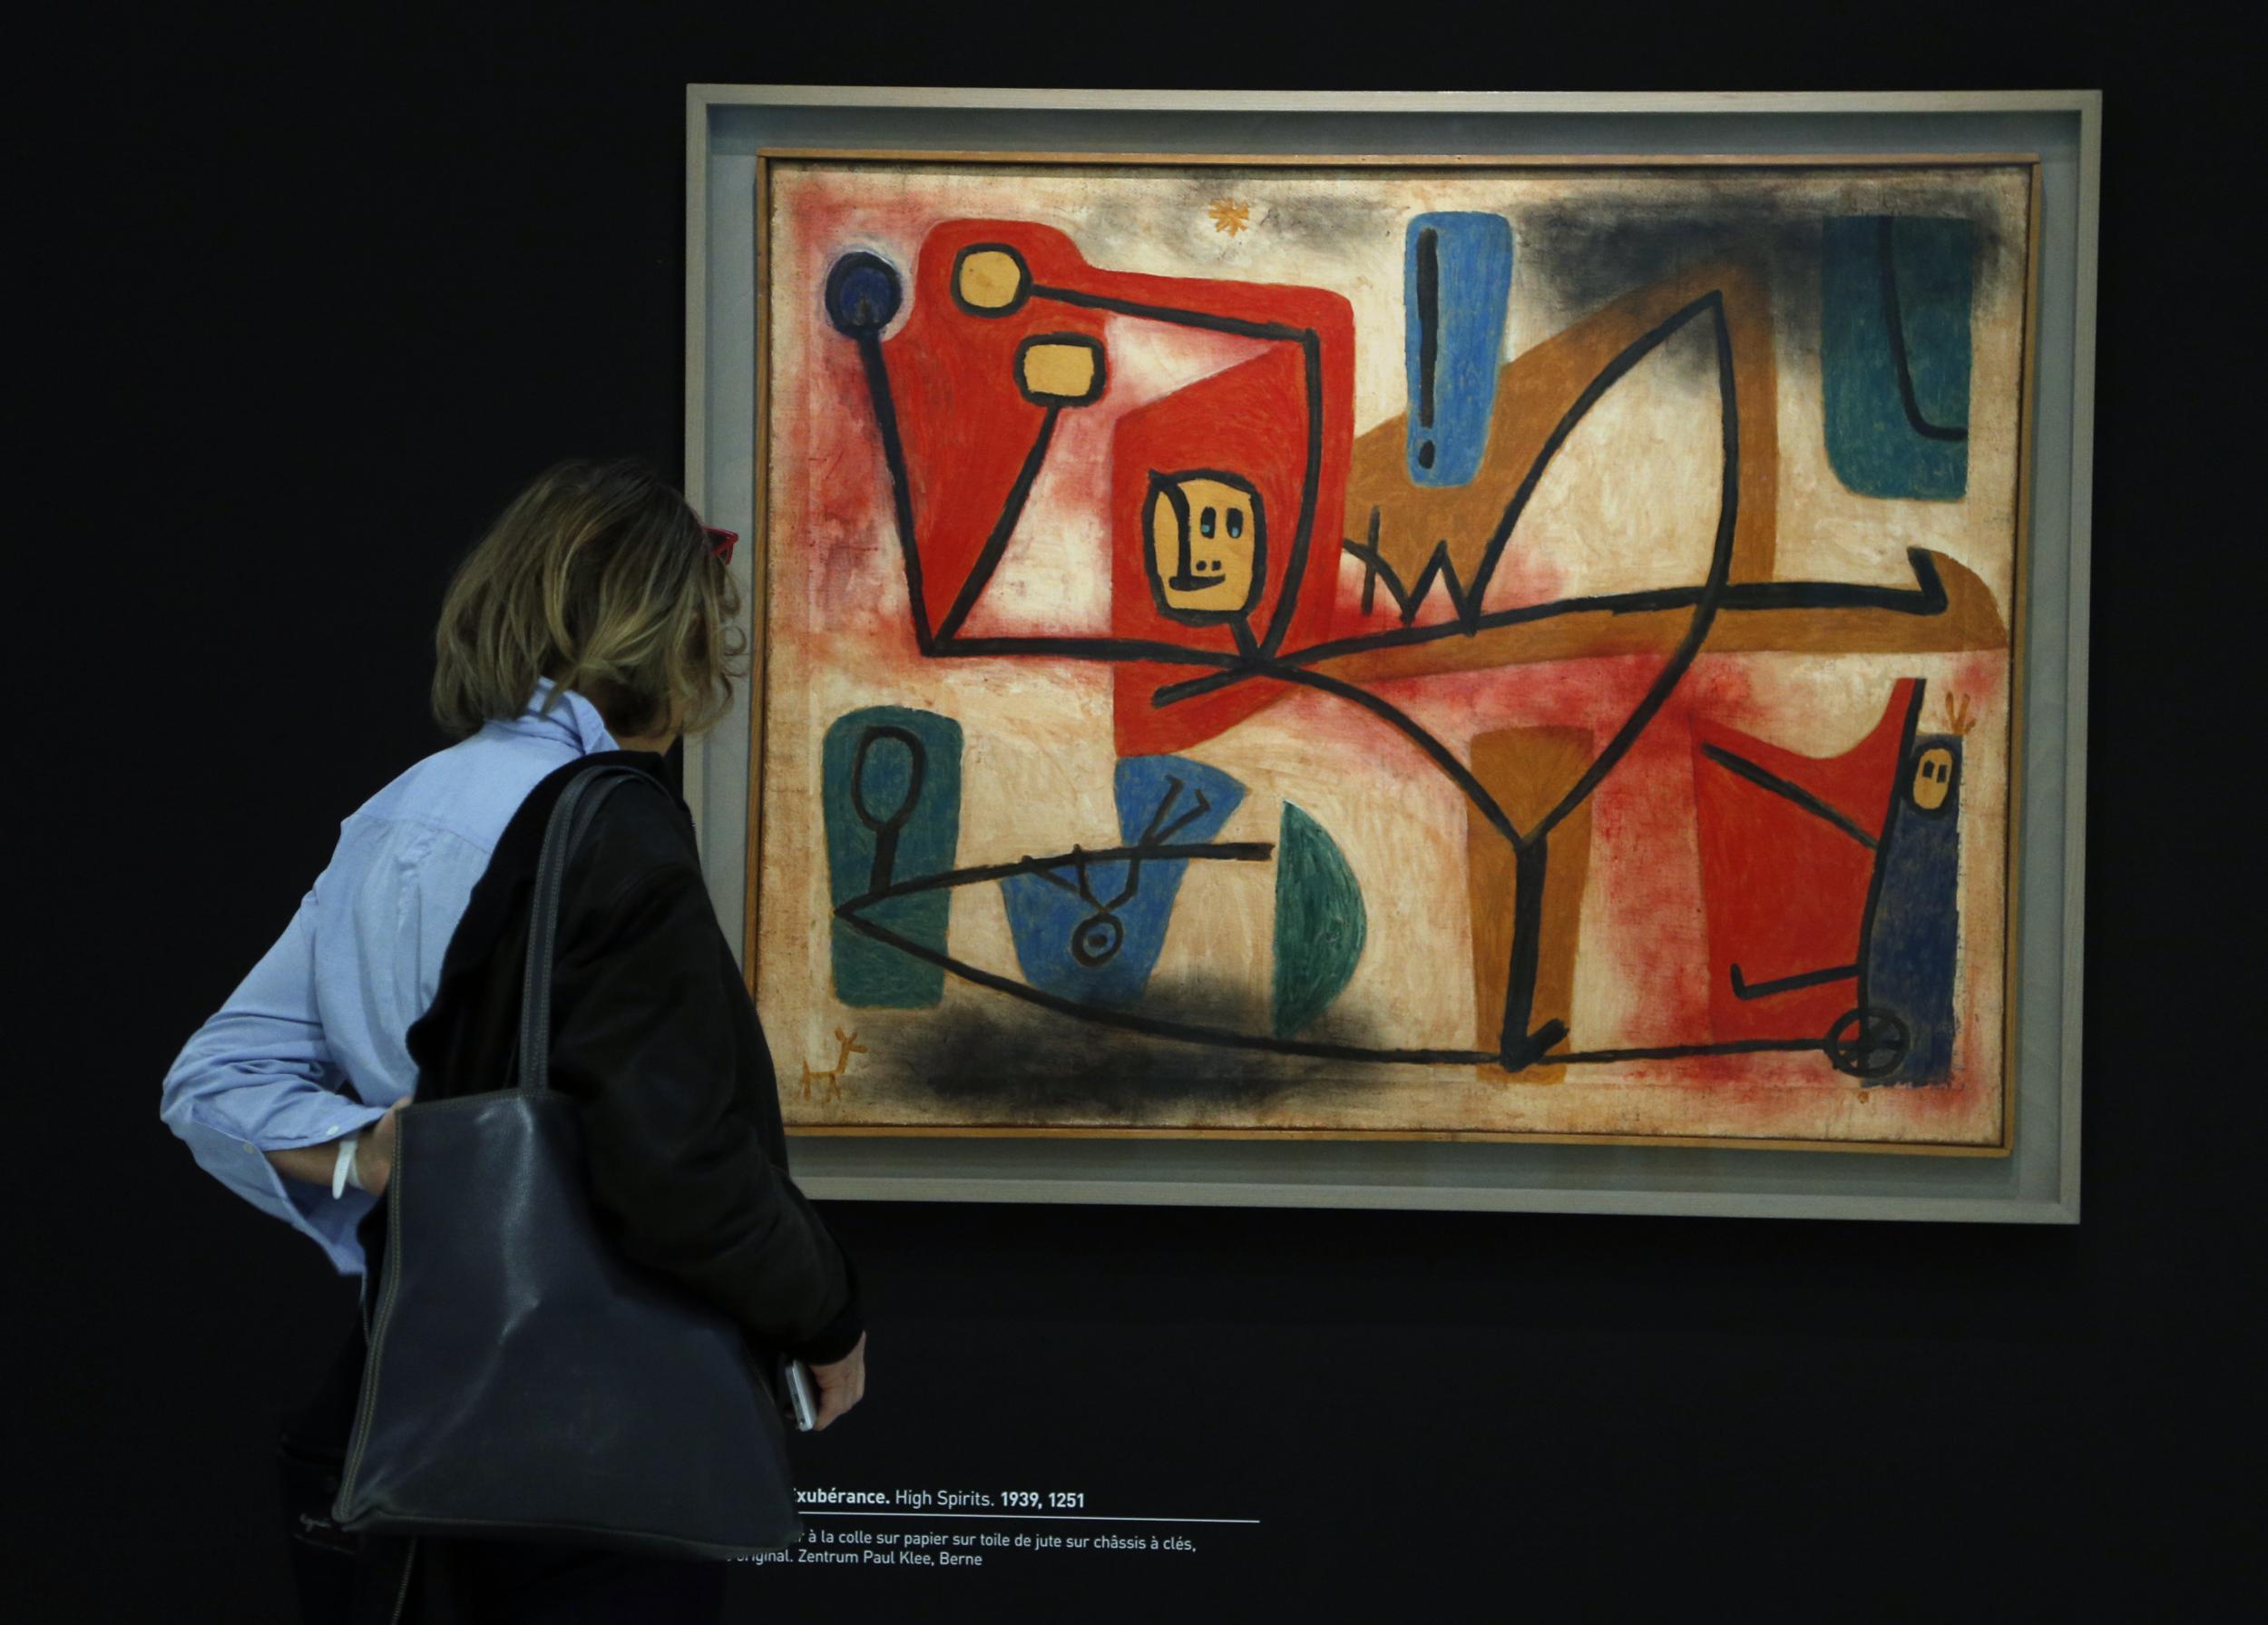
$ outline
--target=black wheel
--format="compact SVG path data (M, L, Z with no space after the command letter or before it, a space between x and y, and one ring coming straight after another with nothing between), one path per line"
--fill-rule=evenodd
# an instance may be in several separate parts
M1843 1014L1825 1038L1826 1053L1832 1064L1840 1072L1862 1079L1881 1079L1897 1071L1911 1048L1911 1034L1904 1022L1894 1013L1880 1006L1857 1007Z

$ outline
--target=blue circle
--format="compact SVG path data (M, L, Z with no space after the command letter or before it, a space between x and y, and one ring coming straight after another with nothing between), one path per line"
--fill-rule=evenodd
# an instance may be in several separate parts
M838 259L830 271L826 287L826 305L829 319L837 330L851 338L878 334L894 318L902 303L902 283L898 272L885 260L872 252L855 251Z

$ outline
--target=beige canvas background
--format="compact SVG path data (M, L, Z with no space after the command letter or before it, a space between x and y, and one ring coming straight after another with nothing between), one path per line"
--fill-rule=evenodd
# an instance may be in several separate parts
M1611 267L1569 261L1616 233L1713 218L1765 259L1773 301L1779 415L1777 577L1911 585L1905 548L1927 546L1974 570L2012 621L2028 174L2022 167L1804 171L1069 169L826 162L773 165L768 250L771 408L757 986L793 1121L802 1123L1479 1131L1983 1144L2000 1137L2009 709L2006 655L1706 655L1680 687L1706 714L1808 755L1837 755L1869 731L1898 677L1930 680L1924 728L1942 727L1949 689L1976 705L1965 764L1957 1005L1963 1022L1951 1084L1933 1091L1862 1090L1812 1055L1753 1057L1736 1084L1678 1062L1574 1069L1551 1084L1477 1078L1470 1069L1332 1063L1262 1099L1198 1099L1168 1088L1132 1108L1063 1101L976 1110L928 1086L924 1024L1002 995L949 978L941 1012L845 1011L828 992L829 904L816 791L820 739L832 719L865 704L907 704L955 718L966 730L959 862L994 861L1114 834L1108 668L1028 661L912 661L882 467L813 425L866 422L863 396L841 395L840 340L818 316L817 283L846 247L870 247L910 267L927 223L970 216L1038 220L1069 231L1091 262L1130 270L1324 285L1354 305L1358 434L1403 407L1402 234L1410 216L1431 210L1491 210L1511 219L1520 253L1505 353L1514 357L1618 293ZM1356 1024L1377 1044L1464 1044L1475 1026L1463 895L1467 815L1453 788L1339 705L1303 694L1185 753L1233 772L1250 792L1220 838L1272 840L1286 798L1316 817L1340 845L1369 902L1368 945L1325 1026ZM1978 224L1968 497L1953 504L1859 498L1828 468L1820 415L1816 269L1800 252L1802 222L1837 213L1960 214ZM1515 539L1552 568L1555 596L1696 581L1715 524L1718 430L1714 368L1697 328L1678 336L1610 391L1555 458ZM1661 794L1681 741L1658 722L1630 764L1599 789L1570 1025L1585 1049L1691 1041L1661 1022L1697 994L1660 980L1705 975L1693 838ZM1108 621L1106 539L1085 460L1108 455L1105 421L1058 448L972 630L1100 628ZM1273 912L1271 867L1210 864L1190 871L1153 985L1246 974L1227 1024L1266 1030ZM1391 698L1455 745L1484 726L1569 720L1549 666L1470 683L1393 683ZM1183 342L1118 319L1106 333L1115 391L1158 395L1223 364L1224 346ZM1018 974L998 887L955 892L949 951L991 971ZM800 1099L801 1072L835 1064L837 1027L859 1034L837 1101ZM1227 236L1208 211L1224 196L1247 207L1247 229ZM841 606L859 602L884 612L846 622ZM874 495L846 518L846 485Z

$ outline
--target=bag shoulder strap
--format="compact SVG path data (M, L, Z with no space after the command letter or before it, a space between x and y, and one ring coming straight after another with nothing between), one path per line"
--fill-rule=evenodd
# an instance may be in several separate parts
M624 765L593 766L572 778L551 811L537 866L523 973L518 1052L520 1089L539 1092L549 1090L549 1052L552 1032L552 976L564 878L571 859L606 799L627 780L650 781L646 774Z

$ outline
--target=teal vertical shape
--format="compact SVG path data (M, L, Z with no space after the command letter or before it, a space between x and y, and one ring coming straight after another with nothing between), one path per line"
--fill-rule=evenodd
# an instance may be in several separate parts
M1291 1037L1318 1016L1344 988L1359 961L1366 938L1366 914L1359 884L1336 844L1315 819L1288 800L1283 807L1276 873L1275 966L1272 996L1272 1026L1276 1038Z
M1872 497L1950 500L1965 495L1971 366L1973 227L1966 220L1862 216L1825 220L1822 260L1822 376L1827 452L1838 478L1853 492Z
M846 713L829 728L823 742L822 799L832 902L837 906L873 893L879 878L885 885L946 872L954 866L958 837L963 734L958 722L932 713L885 705ZM942 1000L944 968L856 932L838 918L832 922L831 964L836 995L845 1005L919 1009ZM945 953L952 889L939 886L862 906L859 916L939 954ZM886 857L887 876L877 876L877 854Z

